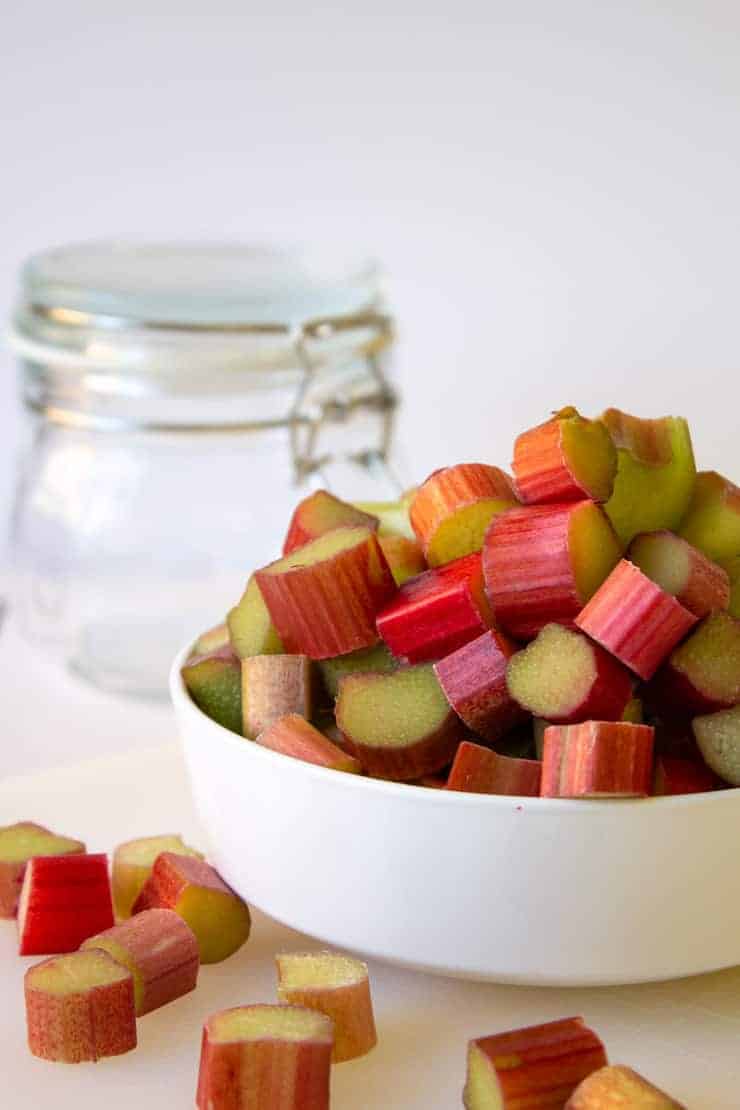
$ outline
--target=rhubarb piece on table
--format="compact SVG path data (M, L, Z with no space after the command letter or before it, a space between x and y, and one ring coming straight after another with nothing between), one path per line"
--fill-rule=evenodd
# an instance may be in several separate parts
M114 922L107 858L104 854L74 854L65 856L35 857L28 862L21 890L18 909L19 955L41 955L73 952L88 937L112 926Z
M414 663L438 659L449 654L485 631L494 622L484 588L481 555L473 553L439 567L430 569L404 583L393 600L379 613L377 620L378 632L395 657Z
M603 423L582 418L575 408L569 406L556 413L552 419L519 435L515 442L512 466L517 492L521 501L528 504L575 501L586 499L604 503L611 497L617 467L617 452L608 431Z
M507 666L507 684L510 694L521 707L534 715L553 723L573 723L590 719L620 720L632 695L632 678L628 671L607 652L581 633L556 624L546 626L528 646L511 657Z
M605 1049L597 1035L585 1025L582 1018L574 1017L481 1038L468 1042L467 1076L463 1099L466 1110L522 1110L526 1107L561 1110L580 1082L593 1072L607 1064Z
M675 597L680 604L698 617L702 617L716 609L726 609L730 598L730 581L727 571L707 558L703 553L680 537L669 531L641 534L632 541L627 557L648 577L667 593Z
M166 909L152 909L141 912L125 922L87 939L82 946L82 950L102 950L130 971L133 977L136 1015L142 1016L170 1002L195 989L200 962L197 939L191 929L178 914Z
M333 1022L325 1015L303 1007L283 1005L252 1005L222 1011L209 1017L204 1026L196 1101L197 1110L329 1110L331 1060L334 1038Z
M728 559L740 553L740 488L716 472L711 471L698 473L688 509L681 523L679 531L683 537L713 560Z
M318 490L301 501L294 511L283 546L283 555L288 555L300 547L339 527L350 527L359 526L377 530L379 521L377 517L362 511L351 504L343 501L325 490Z
M410 517L412 526L430 566L435 567L481 550L487 528L493 517L518 503L511 478L497 467L474 463L451 466L434 471L418 489L410 505Z
M644 797L651 793L654 733L652 726L631 723L589 720L580 724L562 726L552 725L545 730L541 792L542 797L579 798Z
M740 702L740 621L723 612L715 612L703 620L688 638L674 650L646 689L646 695L663 716L670 718L711 713Z
M730 589L730 595L728 603L728 611L733 617L740 618L740 554L722 561L722 565L728 574Z
M398 662L383 643L378 643L372 647L319 661L318 666L325 688L332 701L336 698L341 680L345 675L353 673L385 673L398 669Z
M715 789L717 781L711 770L703 763L694 760L661 755L656 755L654 763L653 794L660 796L706 792Z
M27 864L31 858L39 856L58 856L85 853L85 846L82 842L55 834L43 826L30 822L21 822L0 829L0 918L15 919L22 884Z
M336 745L321 732L301 716L294 714L282 717L257 736L256 741L259 745L288 756L310 763L330 769L352 773L362 773L362 767L359 761Z
M565 1105L565 1110L686 1110L683 1106L630 1068L623 1066L606 1066L594 1072L580 1083Z
M447 781L446 789L464 792L498 795L529 796L539 796L542 764L534 760L514 758L499 754L488 748L464 740L458 747Z
M740 786L740 704L732 708L703 716L696 717L693 722L693 731L703 757L707 764L720 778L734 786Z
M527 719L527 714L514 700L509 692L506 681L507 663L518 647L502 633L492 628L456 650L434 665L435 672L449 703L470 730L492 743L498 740L513 728Z
M619 542L602 509L590 500L575 503L529 506L513 509L495 518L485 538L483 565L486 592L492 607L496 624L518 639L531 639L547 624L553 622L570 625L622 556Z
M249 657L241 660L242 684L241 700L243 717L242 728L243 736L253 739L286 714L297 714L310 719L313 705L313 679L311 659L304 655L266 655Z
M114 909L118 920L130 917L133 905L150 874L156 859L163 851L203 859L202 854L186 845L179 835L171 834L137 839L122 843L115 849L112 867L112 890Z
M426 570L427 564L422 550L416 541L402 536L382 536L378 537L380 546L392 573L396 585L400 587L407 581Z
M437 771L451 762L458 744L466 736L466 730L448 703L431 666L418 665L387 674L351 674L342 680L336 706L336 719L348 746L369 774L396 780L413 780Z
M242 723L241 696L241 668L239 659L229 645L203 656L197 656L188 660L181 670L182 678L190 696L197 706L214 721L226 728L241 735Z
M367 965L359 960L331 952L280 954L276 959L278 979L278 998L282 1002L319 1011L331 1019L334 1024L333 1061L337 1063L357 1058L366 1054L377 1044L377 1039Z
M32 1055L47 1060L68 1063L79 1063L123 1054L135 1048L137 1043L133 977L129 971L103 951L91 950L54 957L29 968L24 979L28 1042Z
M152 909L169 909L178 914L192 930L197 940L201 964L219 963L238 950L248 939L251 923L249 910L245 902L221 878L214 868L200 860L164 852L157 857L150 874L133 907L133 915Z
M374 517L379 521L378 530L379 538L394 536L415 540L415 534L411 525L409 514L409 505L417 490L413 489L396 501L368 502L352 502L355 508Z
M315 659L329 658L373 645L378 639L375 623L376 615L397 592L391 573L374 532L364 527L343 527L328 533L256 573L257 582L277 630L288 652L304 654Z
M621 560L576 618L576 625L644 680L650 679L660 665L696 623L698 618L648 577L629 560Z
M612 496L604 507L622 543L626 545L639 533L665 529L676 530L687 509L694 485L696 471L689 427L684 418L641 419L610 408L601 417L617 449L618 465Z
M249 579L240 601L227 613L227 624L231 644L235 653L242 659L254 655L282 654L285 650L266 605L254 573Z
M222 623L201 634L195 642L192 649L191 657L206 655L228 646L230 642L229 630L226 623Z

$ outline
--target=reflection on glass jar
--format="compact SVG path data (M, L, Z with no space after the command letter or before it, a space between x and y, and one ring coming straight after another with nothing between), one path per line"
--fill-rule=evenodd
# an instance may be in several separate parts
M238 597L250 570L276 557L296 499L325 485L341 496L363 499L393 498L400 490L391 467L391 436L395 397L386 377L393 325L382 304L377 268L297 253L235 246L132 246L100 242L36 255L25 267L12 338L22 366L23 399L29 413L29 441L22 464L12 530L15 582L12 612L24 633L99 685L138 694L163 694L169 661L186 637L219 620Z

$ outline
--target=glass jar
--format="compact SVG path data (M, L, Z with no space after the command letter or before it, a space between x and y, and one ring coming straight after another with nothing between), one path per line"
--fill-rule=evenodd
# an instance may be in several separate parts
M239 595L251 570L276 557L296 500L321 485L351 499L392 499L400 488L389 466L395 395L385 375L394 329L383 305L377 267L317 255L236 245L131 245L105 242L70 246L36 255L25 265L11 339L21 363L22 398L30 419L11 530L14 578L11 613L26 637L54 652L72 669L104 687L145 695L163 694L169 661L186 637L220 620Z

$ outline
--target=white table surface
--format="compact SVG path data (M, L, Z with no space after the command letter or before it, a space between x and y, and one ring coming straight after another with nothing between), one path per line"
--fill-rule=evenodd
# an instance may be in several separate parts
M439 978L371 961L371 975L379 1033L379 1047L364 1059L334 1068L331 1103L334 1110L445 1110L460 1105L468 1037L579 1013L603 1036L611 1059L637 1067L693 1110L739 1110L740 1095L740 969L669 983L638 987L565 990L505 987ZM176 831L206 848L190 801L185 774L174 739L174 725L167 708L138 705L91 691L37 660L5 630L0 642L0 659L11 678L4 697L2 767L29 772L0 780L0 825L29 818L85 840L91 850L110 850L117 842L134 836ZM274 952L318 945L255 912L253 933L246 947L224 964L203 969L197 991L139 1021L139 1046L134 1053L96 1065L64 1066L34 1060L25 1047L22 977L32 960L17 958L15 924L0 921L1 1004L0 1009L0 1106L5 1110L93 1110L143 1110L193 1106L201 1023L214 1010L242 1003L275 999ZM531 943L535 946L547 922L532 922ZM368 892L368 914L373 912L372 892ZM39 770L53 760L57 770ZM91 752L106 753L90 761Z

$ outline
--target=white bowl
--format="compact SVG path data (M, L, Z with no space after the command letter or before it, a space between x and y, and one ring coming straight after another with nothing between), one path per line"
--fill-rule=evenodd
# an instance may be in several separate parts
M215 724L191 702L179 674L189 649L184 649L172 665L171 690L195 803L211 842L213 864L246 900L279 921L330 944L408 966L451 975L518 984L587 985L642 982L688 975L740 964L740 873L735 852L740 841L740 790L668 798L595 802L474 795L395 784L327 770L264 749Z

